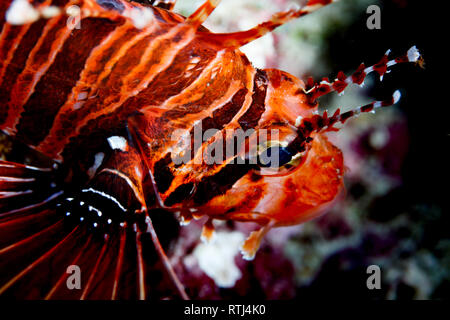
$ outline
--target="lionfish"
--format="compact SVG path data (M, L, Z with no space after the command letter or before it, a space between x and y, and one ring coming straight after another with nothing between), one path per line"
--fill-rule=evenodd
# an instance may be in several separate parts
M382 76L395 64L422 61L415 46L402 56L389 60L388 51L377 64L367 67L362 63L350 77L339 71L336 80L304 81L278 69L256 69L239 49L289 21L311 13L333 2L329 0L310 0L302 7L274 14L271 19L247 31L222 34L211 32L201 25L219 4L220 0L207 0L187 18L172 11L176 0L150 1L146 4L121 0L3 0L0 5L0 130L49 160L47 166L0 160L0 294L5 297L87 299L144 299L152 296L151 278L156 276L169 278L167 291L184 299L188 296L161 244L152 222L156 209L177 216L183 224L205 216L202 239L212 239L215 219L258 223L261 229L251 233L241 247L244 258L253 259L264 236L271 228L302 223L316 217L331 205L343 186L344 165L342 152L328 141L326 134L353 116L397 103L401 95L397 90L389 99L368 104L344 113L319 114L317 98L332 92L342 93L350 84L362 84L367 74L375 72ZM78 265L88 277L80 290L68 290L66 267ZM201 157L214 158L224 145L233 145L236 152L223 156L223 161L209 162ZM216 131L198 144L194 138L196 131L202 136L211 129ZM240 140L226 132L238 130L247 134ZM263 142L258 137L264 130L270 133ZM164 273L153 274L157 264ZM253 142L257 147L251 152L249 147ZM187 156L187 161L176 161Z

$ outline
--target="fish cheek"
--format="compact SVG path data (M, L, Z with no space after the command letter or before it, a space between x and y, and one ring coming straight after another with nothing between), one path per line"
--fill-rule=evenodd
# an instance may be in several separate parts
M282 202L282 207L274 217L278 225L292 225L307 221L321 215L328 206L337 196L343 188L343 177L344 169L342 152L336 147L330 143L324 135L316 135L313 141L306 160L299 169L295 171L284 179L283 186L285 197Z

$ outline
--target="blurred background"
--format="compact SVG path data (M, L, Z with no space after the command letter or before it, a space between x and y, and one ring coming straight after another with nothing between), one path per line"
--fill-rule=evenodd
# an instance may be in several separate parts
M337 3L282 27L273 33L247 46L243 50L256 67L282 69L302 79L312 76L317 81L324 77L334 79L340 70L350 75L363 61L366 65L376 64L388 49L392 49L392 58L403 54L415 44L425 58L425 69L409 64L395 66L381 83L378 76L370 75L362 88L355 86L348 88L343 96L332 94L319 100L322 110L349 109L376 99L385 99L398 89L403 93L399 105L349 120L341 131L330 135L330 139L343 151L348 170L345 177L346 193L334 208L320 218L299 226L271 230L253 262L247 262L239 255L239 245L255 226L230 222L219 224L216 241L208 246L200 242L201 221L182 228L169 224L155 213L155 225L159 230L170 231L168 249L173 263L191 297L199 299L226 299L240 297L256 299L348 298L359 299L448 299L450 295L450 250L449 213L446 198L448 191L448 161L444 153L449 150L450 130L448 124L445 82L440 80L448 60L446 49L440 44L446 41L444 21L439 15L444 9L420 1L342 0ZM205 25L216 33L248 29L267 19L274 13L303 2L282 0L224 0ZM381 268L381 290L367 290L367 267L376 264ZM366 11L369 5L378 5L381 9L381 30L368 30L366 23L370 15ZM22 148L13 145L6 136L0 135L0 155L25 153ZM179 0L175 10L184 15L190 15L203 1Z
M422 1L394 0L346 0L331 5L315 13L281 27L273 33L243 48L255 66L263 68L279 68L303 79L311 76L318 81L324 77L334 79L340 70L350 75L363 61L367 66L376 63L388 49L392 50L391 58L401 55L415 44L425 58L425 70L411 64L394 66L381 83L378 75L369 75L363 88L350 86L342 97L332 93L319 101L323 110L348 109L374 100L387 98L398 88L402 93L402 99L396 106L350 120L343 129L330 137L343 152L348 171L345 177L346 192L339 204L321 218L297 227L277 229L271 231L253 263L244 262L237 254L233 258L240 272L229 272L230 266L220 268L207 258L233 243L233 236L238 244L240 235L229 230L246 230L246 226L223 226L224 245L217 244L214 250L198 243L184 262L189 275L199 267L197 279L204 281L198 288L198 295L203 298L231 297L246 292L247 296L272 299L310 298L405 299L448 299L450 295L450 251L449 212L443 198L448 194L448 161L444 153L449 150L450 130L447 117L443 76L446 63L445 50L440 45L439 35L445 30L444 18L439 14L445 10ZM273 13L305 2L281 0L224 0L205 25L215 32L245 30L265 20ZM366 284L368 265L379 265L382 281L380 290L368 290ZM370 5L378 5L381 10L381 29L369 30L366 23L370 15L366 11ZM183 1L179 0L176 9L186 16L203 1ZM210 277L217 283L229 281L228 288L217 289ZM223 252L215 258L228 256Z

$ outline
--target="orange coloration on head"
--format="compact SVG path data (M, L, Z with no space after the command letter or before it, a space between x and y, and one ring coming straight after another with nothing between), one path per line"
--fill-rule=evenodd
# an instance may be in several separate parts
M284 176L261 176L254 172L250 172L242 178L226 193L213 199L202 209L210 215L218 218L257 222L264 224L274 221L274 226L286 226L301 223L311 219L322 213L324 208L335 198L343 186L342 174L343 170L343 157L341 152L322 135L317 135L312 143L311 149L304 155L305 159L303 163Z
M311 219L322 213L327 205L333 201L343 186L343 157L341 151L330 143L325 134L316 133L311 136L312 141L305 151L298 154L296 159L291 161L286 168L279 168L279 174L269 170L251 170L234 184L227 192L214 198L200 209L214 218L257 222L263 225L270 223L274 226L286 226L301 223ZM267 95L265 101L266 109L261 118L256 129L276 129L279 134L279 140L274 144L287 146L297 135L295 130L296 120L313 116L318 107L309 105L304 90L304 82L280 70L266 70L268 81Z

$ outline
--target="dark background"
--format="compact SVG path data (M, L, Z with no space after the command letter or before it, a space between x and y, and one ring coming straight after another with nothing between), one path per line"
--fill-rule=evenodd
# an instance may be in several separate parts
M383 51L392 48L392 56L399 56L412 45L416 45L422 54L425 61L425 70L409 65L398 65L395 71L386 76L383 82L375 82L368 94L373 97L387 97L398 88L403 94L399 107L407 119L409 135L409 150L401 169L402 185L371 204L372 211L369 215L369 219L377 223L388 223L400 214L407 214L413 223L418 224L423 231L420 237L416 239L416 251L427 251L447 262L439 267L448 270L448 249L441 249L438 245L450 236L449 228L450 224L448 205L449 190L448 179L450 141L449 110L447 81L448 75L449 52L446 47L449 17L445 2L396 0L382 2L382 30L368 30L365 26L368 15L362 15L350 28L332 33L328 39L331 59L335 75L340 70L354 70L355 61L378 61ZM360 248L339 253L329 258L313 284L297 291L300 297L322 297L359 298L363 297L384 299L391 284L384 285L383 290L371 292L361 285L361 277L366 277L364 263L367 248ZM436 286L429 299L448 299L450 296L449 277ZM395 299L414 299L417 289L404 283L397 283ZM344 272L341 266L344 261L350 261L353 267ZM362 191L350 189L350 194ZM406 230L404 236L408 238L410 230ZM414 254L405 252L404 258Z

